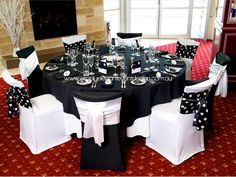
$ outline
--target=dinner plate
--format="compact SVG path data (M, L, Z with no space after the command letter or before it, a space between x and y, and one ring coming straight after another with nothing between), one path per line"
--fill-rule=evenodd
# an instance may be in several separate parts
M166 72L175 74L179 72L181 69L181 68L167 67L165 69Z
M78 82L75 82L79 85L88 85L93 81L91 79L87 78L82 78L76 81Z
M45 70L50 71L54 71L60 68L56 65L48 65L50 66L46 66L45 69Z
M138 78L131 80L131 84L136 85L142 85L146 84L146 80L143 78Z

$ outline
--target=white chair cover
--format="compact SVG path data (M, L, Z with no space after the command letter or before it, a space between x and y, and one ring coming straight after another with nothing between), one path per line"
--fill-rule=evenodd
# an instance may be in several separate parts
M118 46L127 46L132 47L133 46L137 47L137 44L136 39L138 42L139 45L141 41L141 37L127 38L125 38L123 39L118 36L117 38Z
M4 80L8 85L21 88L24 87L24 84L20 81L13 78L7 69L4 69L2 73L2 76Z
M30 149L33 154L37 154L50 148L58 145L70 140L72 136L66 134L65 127L65 123L62 103L57 100L53 95L49 94L38 96L31 99L30 100L32 107L28 108L19 105L20 119L20 138ZM8 70L3 70L3 78L9 85L22 88L24 86L22 82L15 79L11 76Z
M193 60L188 58L181 58L185 63L186 66L185 77L186 80L190 80L191 79L191 75L192 67Z
M208 77L214 80L214 85L216 85L218 84L215 94L215 96L221 95L219 96L224 97L228 96L227 95L228 85L228 80L227 73L226 69L227 65L226 66L222 66L222 65L216 63L216 59L215 58L212 64L211 64L209 73Z
M19 68L22 80L28 79L26 78L32 74L30 73L32 73L39 63L38 58L36 51L34 51L34 52L30 54L27 58L18 58L20 59Z
M134 121L134 122L132 126L126 128L126 133L127 137L131 137L130 138L137 136L148 137L150 136L150 117L149 115L144 117L138 118Z
M85 138L89 138L93 137L96 144L98 144L100 147L102 142L104 142L104 137L103 126L106 125L111 125L118 124L120 121L120 116L121 98L117 98L112 100L100 102L90 102L86 101L76 98L74 98L78 109L81 121L84 122L84 128L83 137Z
M194 113L186 114L180 114L180 108L181 98L175 99L168 103L157 105L152 108L152 112L150 116L150 137L146 138L146 145L159 153L172 163L176 165L180 164L185 160L189 158L193 155L199 152L204 150L204 143L203 130L197 131L193 125ZM201 83L194 85L185 87L184 91L188 93L193 92L200 92L211 88L213 82L212 80L208 80Z
M65 127L65 122L63 112L63 108L62 103L59 102L53 95L49 94L45 94L31 99L32 108L28 109L24 107L20 106L20 138L30 149L33 154L38 154L48 149L71 140L71 135L66 134Z

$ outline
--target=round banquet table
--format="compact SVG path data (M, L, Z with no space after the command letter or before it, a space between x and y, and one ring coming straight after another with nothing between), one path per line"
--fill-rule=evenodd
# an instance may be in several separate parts
M65 62L61 62L62 55L53 59L45 65L43 75L43 89L44 93L49 93L54 95L57 99L63 103L64 112L72 114L79 118L80 118L75 102L74 97L93 102L103 101L122 96L120 120L120 124L114 125L104 126L104 132L106 132L106 142L103 143L103 148L101 148L95 144L93 138L83 139L80 166L81 169L109 169L123 171L126 169L125 151L126 128L132 126L135 120L150 115L151 113L151 108L155 105L170 102L172 99L179 98L182 94L185 84L185 66L184 61L176 60L177 63L175 67L183 68L174 77L164 72L167 65L170 66L171 62L167 59L163 58L159 58L159 70L161 73L161 79L156 78L156 72L143 72L146 64L143 60L144 56L143 51L138 59L141 59L142 71L138 76L150 78L156 82L151 82L147 81L144 85L132 85L129 79L126 83L126 88L121 88L121 80L113 80L112 85L108 86L101 80L97 82L96 88L91 88L91 84L85 85L81 85L77 84L77 79L83 76L82 72L82 60L80 55L78 58L79 64L74 67L69 67ZM126 60L126 66L129 66L129 60L131 53L129 48L126 48L124 52ZM47 71L48 66L54 66L59 67L55 70L51 71ZM108 68L108 72L107 76L114 74L114 68ZM94 78L100 78L104 74L98 73L96 69ZM70 71L70 76L66 79L63 75L66 70ZM121 72L118 69L117 73Z
M140 58L142 62L142 72L138 75L147 78L153 78L150 80L155 80L155 83L147 81L146 84L138 86L131 84L130 80L127 80L126 84L126 88L121 88L121 82L119 79L115 80L114 78L111 86L107 86L103 80L99 80L97 83L96 88L91 88L91 84L85 85L78 85L76 82L79 77L83 77L82 70L82 61L81 56L78 58L79 64L74 67L67 66L67 64L59 61L62 56L53 59L45 65L43 75L43 89L44 93L49 93L54 95L57 99L63 103L64 111L74 115L79 119L79 114L74 101L73 97L77 97L87 101L94 101L92 102L103 101L112 98L115 93L118 93L122 95L121 113L121 124L127 127L131 126L136 119L145 116L150 115L152 106L159 104L170 102L172 99L179 98L182 94L185 84L185 63L177 58L177 65L172 65L169 59L159 57L159 70L161 73L162 78L156 78L156 72L144 72L145 63L142 51ZM178 77L173 77L166 72L162 73L167 65L182 68L176 75ZM103 76L110 77L114 72L114 68L108 68L108 74L106 75L99 73L96 69L94 78ZM126 64L128 66L130 55L130 50L128 47L125 52ZM46 70L45 68L51 65L56 65L59 69L51 71ZM70 75L66 81L62 71L66 71L70 70ZM119 68L116 72L119 73Z

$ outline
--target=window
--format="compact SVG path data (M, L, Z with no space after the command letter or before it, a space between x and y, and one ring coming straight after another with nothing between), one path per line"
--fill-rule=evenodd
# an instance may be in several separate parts
M121 16L120 9L120 0L104 0L104 20L110 22L111 36L112 37L116 37L116 33L119 32L121 27L120 26L120 14Z
M104 0L104 11L105 21L110 21L111 30L111 34L114 38L116 36L116 32L142 32L144 37L165 38L177 38L181 37L192 38L204 38L205 34L205 30L207 21L207 16L209 7L208 6L210 0Z

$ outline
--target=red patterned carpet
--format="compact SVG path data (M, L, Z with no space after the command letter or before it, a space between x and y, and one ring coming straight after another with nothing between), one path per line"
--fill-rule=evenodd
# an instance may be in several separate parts
M236 106L236 91L230 91L227 98L216 97L214 108L214 130L208 133L206 139L208 140L205 151L197 154L180 165L176 166L172 164L160 155L151 149L145 146L145 142L143 138L135 138L133 141L134 143L128 147L127 164L127 172L116 172L108 170L80 170L80 163L81 139L74 139L62 145L50 149L38 155L33 155L26 146L19 138L19 121L17 117L11 120L7 119L6 104L6 99L5 94L7 86L0 78L0 164L0 176L65 176L95 176L93 175L113 176L172 176L235 176L236 156ZM209 65L210 48L211 42L204 42L200 45L206 45L207 49L199 49L195 63L193 70L193 79L205 77L207 72L199 63L207 63L206 66ZM173 43L171 50L175 51ZM198 75L198 72L203 73Z

